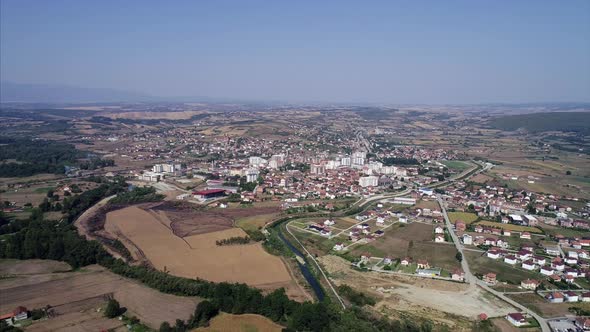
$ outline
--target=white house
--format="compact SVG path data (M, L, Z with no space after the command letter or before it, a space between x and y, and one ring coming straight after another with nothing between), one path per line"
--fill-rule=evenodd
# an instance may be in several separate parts
M466 245L471 245L473 243L473 239L471 235L467 234L464 234L462 238L463 239L463 243Z
M378 217L376 221L376 224L379 226L383 226L385 221L386 220L382 217Z
M541 256L534 256L533 259L534 263L540 266L544 266L546 264L546 260L545 257Z
M435 242L437 243L441 243L445 242L445 239L443 235L441 234L437 234L435 237Z
M505 318L513 325L517 327L522 327L520 326L528 325L528 323L524 315L520 313L509 313Z
M523 232L520 234L520 238L523 239L529 239L530 241L531 237L531 234L528 232Z
M333 220L328 219L323 222L324 226L331 226L335 225L335 221Z
M578 302L579 298L579 295L571 291L566 291L568 292L564 292L564 295L567 302Z
M553 269L547 266L542 266L540 270L540 273L544 275L549 276L553 275L554 272Z
M527 279L522 281L521 282L521 287L525 289L534 290L539 286L540 282L536 280L531 279Z
M487 257L489 258L496 259L500 258L501 255L499 251L492 249L487 251Z
M515 256L513 255L508 255L504 258L504 262L509 264L514 265L517 263L517 260Z
M338 251L340 251L344 249L344 244L340 243L337 243L333 248L333 250Z
M400 217L399 217L398 221L401 223L408 223L408 218L406 216L402 216Z
M444 232L444 228L441 226L436 226L434 231L435 231L436 234L443 234Z
M522 263L522 268L527 270L531 270L531 271L535 269L536 267L536 266L532 260L529 260Z
M590 292L586 292L581 295L581 301L584 302L590 302Z

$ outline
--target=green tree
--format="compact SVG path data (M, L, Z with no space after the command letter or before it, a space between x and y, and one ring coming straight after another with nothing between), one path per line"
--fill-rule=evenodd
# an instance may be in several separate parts
M210 301L203 301L198 304L192 317L189 323L189 328L208 326L210 319L216 316L219 312L219 308Z
M159 328L159 332L172 332L173 330L169 323L167 322L162 322Z
M462 252L457 252L455 258L456 256L456 259L460 262L462 261L463 257L461 253Z
M119 302L114 299L110 299L107 304L104 314L107 318L113 318L117 316L118 316L121 311L121 308Z

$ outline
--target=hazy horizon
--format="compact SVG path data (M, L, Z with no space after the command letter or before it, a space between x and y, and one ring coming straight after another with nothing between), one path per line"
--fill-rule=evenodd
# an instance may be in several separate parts
M223 99L298 102L416 104L456 104L590 102L590 1L457 2L419 2L405 3L375 2L354 4L341 2L317 3L313 2L279 3L254 2L176 3L172 6L158 3L104 1L95 3L24 1L0 1L0 81L25 84L62 85L79 88L97 88L164 98L203 97Z

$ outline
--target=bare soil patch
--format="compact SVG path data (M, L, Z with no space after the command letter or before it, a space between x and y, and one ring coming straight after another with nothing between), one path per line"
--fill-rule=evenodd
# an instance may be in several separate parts
M490 316L498 316L503 315L515 309L492 296L487 296L483 290L460 283L415 277L383 274L376 272L362 272L351 269L349 264L344 259L331 255L320 257L320 261L336 285L345 284L367 293L379 299L375 309L392 309L421 314L429 318L450 324L441 312L472 318L483 312ZM450 319L451 327L454 323ZM424 308L429 308L425 312Z

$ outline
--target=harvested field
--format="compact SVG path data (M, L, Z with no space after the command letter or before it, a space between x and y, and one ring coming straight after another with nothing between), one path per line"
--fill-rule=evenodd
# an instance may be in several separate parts
M196 277L218 282L224 281L233 282L241 282L260 287L271 286L275 288L285 286L292 281L286 268L280 259L267 253L259 243L243 245L217 246L214 241L236 236L246 236L245 232L238 228L234 228L203 234L187 236L183 238L176 236L173 232L150 213L135 206L126 208L108 213L105 228L109 233L124 236L127 241L123 242L127 247L131 242L134 247L128 250L139 250L154 267L167 271L175 275L190 278Z
M41 260L37 259L29 260L3 259L0 262L0 276L13 275L43 274L45 273L62 272L70 271L71 267L67 263L63 262L48 260Z
M283 327L275 323L271 320L263 316L251 314L236 315L224 313L221 313L212 319L209 326L196 329L195 332L220 332L224 331L241 332L278 332L282 331Z
M39 308L49 305L55 308L60 321L56 322L56 328L71 320L74 322L89 319L102 328L110 328L111 321L102 320L98 317L74 314L100 305L111 295L128 309L129 314L137 316L141 321L153 328L157 328L163 320L174 323L177 318L188 319L193 312L200 299L196 297L181 297L162 293L142 285L132 280L124 278L110 272L99 266L88 266L83 271L37 275L24 275L9 279L0 281L0 290L2 297L0 304L0 312L5 312L13 309L17 306L24 306L30 309ZM70 314L74 316L63 317ZM50 319L47 324L52 324Z

